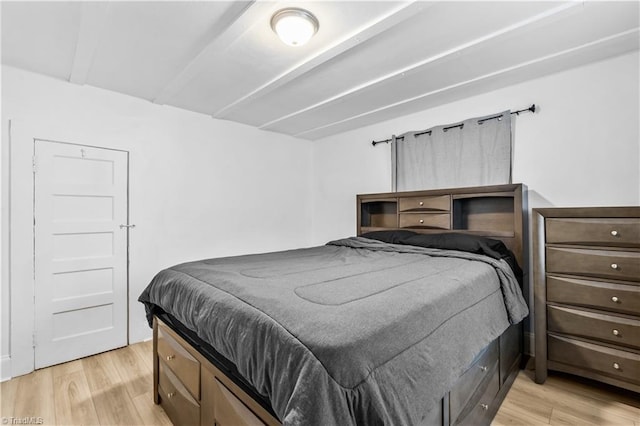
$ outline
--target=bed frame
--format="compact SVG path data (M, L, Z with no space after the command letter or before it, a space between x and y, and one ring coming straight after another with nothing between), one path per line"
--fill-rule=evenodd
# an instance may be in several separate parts
M521 184L436 190L357 195L357 234L378 230L407 229L421 233L460 232L500 239L513 251L524 272L524 283L528 278L527 231L525 217L527 206L526 187ZM231 426L246 425L281 425L267 404L254 393L248 385L235 377L224 363L217 362L206 349L199 345L186 332L154 316L153 332L154 374L154 402L161 405L174 424ZM490 423L521 368L523 342L522 323L510 327L480 353L438 405L430 413L425 423L442 426L471 424L478 425Z

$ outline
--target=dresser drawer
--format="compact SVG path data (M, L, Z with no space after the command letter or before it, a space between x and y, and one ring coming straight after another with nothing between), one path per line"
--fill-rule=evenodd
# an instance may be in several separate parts
M626 247L640 247L640 219L636 218L551 218L546 220L547 243L555 243L600 245Z
M219 380L215 379L214 393L216 394L214 408L216 423L215 424L219 426L261 426L265 424L234 394L223 384Z
M450 418L454 421L457 419L463 409L469 402L475 392L493 371L497 371L499 359L498 360L499 352L498 341L496 340L489 345L477 358L472 365L459 379L450 393Z
M614 349L596 344L553 335L548 335L548 356L549 360L558 362L586 369L605 375L636 384L640 384L640 354L629 351Z
M195 358L171 335L166 326L160 323L158 329L158 336L157 349L159 358L168 366L184 385L195 399L200 399L200 362Z
M600 281L585 280L563 277L547 276L547 300L552 302L593 307L609 311L636 315L640 315L640 286L619 284Z
M400 228L430 228L449 229L450 225L450 215L448 214L411 213L401 213L399 218L400 222Z
M469 403L460 416L454 423L452 420L451 424L460 425L466 425L473 426L481 424L489 424L491 415L496 412L497 408L491 405L499 403L493 400L498 392L500 387L499 380L500 382L498 369L496 367L490 374L481 385L472 397Z
M640 281L640 252L584 249L572 248L547 247L546 251L547 263L547 272L552 273L561 273L565 274L600 277L623 280Z
M411 197L399 198L399 212L408 211L432 210L443 211L450 211L450 195L442 195L444 196Z
M579 336L600 340L607 341L614 344L636 348L640 348L640 320L599 313L564 307L554 306L548 306L547 311L548 330L554 332Z
M191 395L180 381L161 360L159 363L159 391L161 402L163 407L174 424L179 425L200 425L200 407L197 401Z

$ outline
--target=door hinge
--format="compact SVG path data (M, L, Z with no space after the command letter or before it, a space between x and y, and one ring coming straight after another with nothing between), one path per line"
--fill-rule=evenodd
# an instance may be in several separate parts
M33 348L36 348L36 334L37 333L33 332L32 337L32 344Z
M37 159L35 155L32 158L32 168L34 175L37 171Z

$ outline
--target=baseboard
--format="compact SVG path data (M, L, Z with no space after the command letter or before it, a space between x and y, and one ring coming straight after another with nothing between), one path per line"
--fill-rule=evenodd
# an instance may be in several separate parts
M525 332L523 333L524 337L524 346L523 350L524 354L531 356L531 357L534 356L535 341L534 337L534 333L529 332Z
M2 382L11 379L11 357L8 355L3 355L0 359L0 382Z

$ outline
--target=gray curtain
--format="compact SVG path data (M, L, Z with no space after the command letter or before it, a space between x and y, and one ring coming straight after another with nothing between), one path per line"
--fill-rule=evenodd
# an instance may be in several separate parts
M392 175L394 191L403 191L503 184L511 183L511 119L510 110L488 116L473 118L451 125L437 126L427 130L408 132L399 136L394 136L392 143Z

